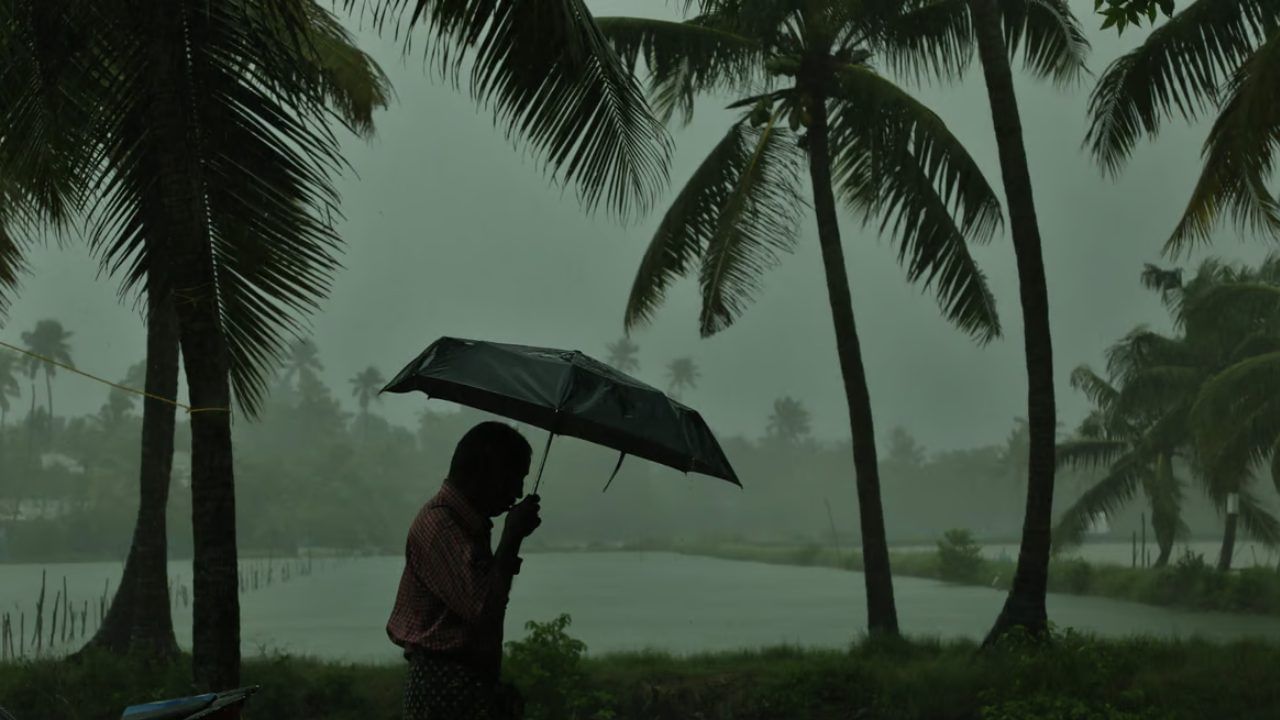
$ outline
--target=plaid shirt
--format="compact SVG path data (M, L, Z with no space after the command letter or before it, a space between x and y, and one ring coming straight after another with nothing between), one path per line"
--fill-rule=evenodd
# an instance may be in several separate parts
M452 656L496 678L501 658L503 621L513 575L518 571L519 559L511 568L496 560L490 547L493 522L473 509L462 494L446 481L439 492L420 510L411 527L406 545L406 561L392 613L386 628L390 640L405 650L406 658L417 652Z

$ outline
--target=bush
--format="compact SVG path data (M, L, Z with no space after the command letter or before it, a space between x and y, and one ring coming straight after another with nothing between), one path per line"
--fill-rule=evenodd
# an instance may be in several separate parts
M571 623L570 615L562 614L546 624L532 621L525 625L530 632L524 640L508 642L504 673L525 697L527 720L576 720L588 718L607 718L613 716L605 708L609 699L605 694L587 691L588 679L581 660L587 648L584 643L568 635L566 630Z
M963 529L952 529L945 533L943 539L937 542L939 562L939 573L942 579L953 582L978 582L981 578L984 562L981 556L981 548L970 531Z

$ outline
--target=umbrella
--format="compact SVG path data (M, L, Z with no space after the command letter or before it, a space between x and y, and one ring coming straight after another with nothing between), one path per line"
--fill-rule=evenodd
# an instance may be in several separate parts
M621 453L610 482L628 453L686 472L694 472L720 478L741 486L725 455L700 414L650 386L580 352L444 337L433 343L396 375L381 392L405 393L415 390L550 431L533 492L537 491L552 438L556 435L575 437L609 447Z

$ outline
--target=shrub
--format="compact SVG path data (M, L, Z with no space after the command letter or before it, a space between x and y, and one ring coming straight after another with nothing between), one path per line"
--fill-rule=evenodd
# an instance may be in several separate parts
M583 667L582 658L587 649L585 643L570 636L566 631L571 622L570 615L562 614L553 621L542 623L531 621L525 625L530 634L523 640L508 642L504 673L525 697L527 720L575 720L613 717L605 708L609 701L608 695L587 691L588 679Z
M970 531L963 529L952 529L945 533L943 539L937 542L939 562L939 574L943 580L955 582L975 582L981 579L984 562L981 556L981 548Z

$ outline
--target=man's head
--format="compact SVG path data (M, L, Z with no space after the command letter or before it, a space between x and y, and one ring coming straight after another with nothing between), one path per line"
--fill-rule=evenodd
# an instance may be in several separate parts
M532 450L526 439L511 426L498 422L483 422L470 429L457 444L450 467L448 481L465 495L478 511L490 517L502 514L523 496L523 482L530 468Z

